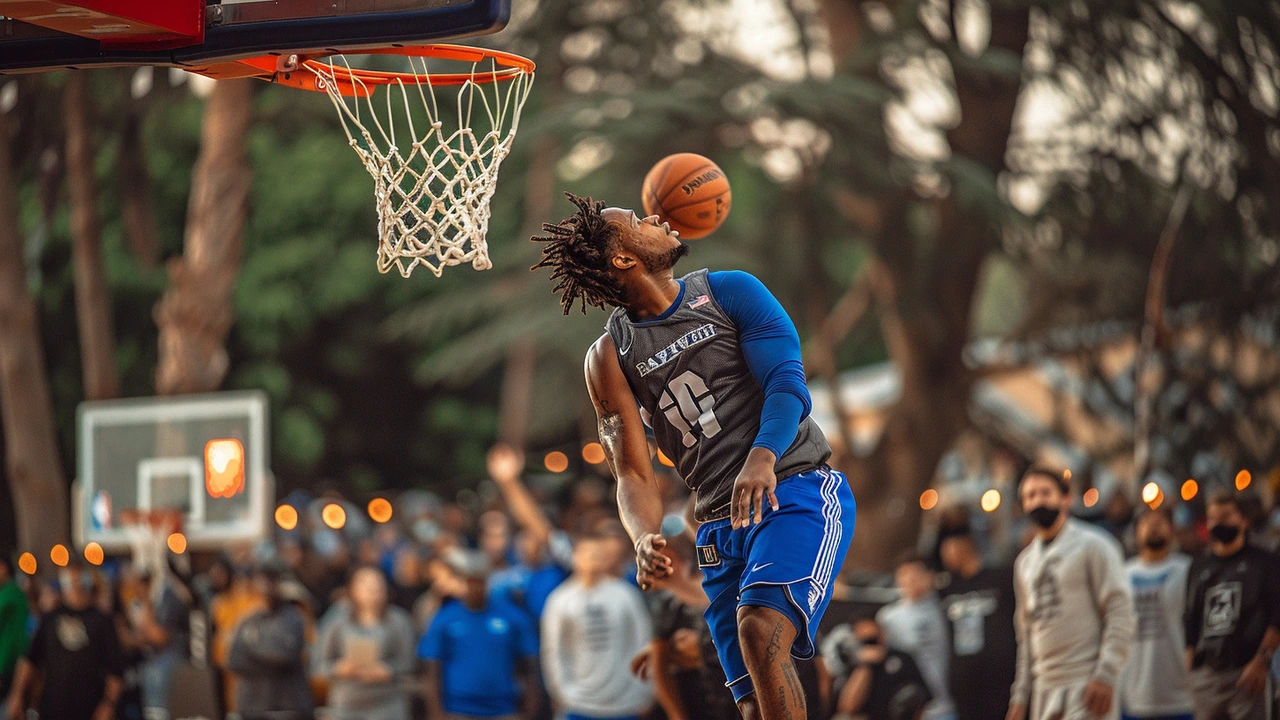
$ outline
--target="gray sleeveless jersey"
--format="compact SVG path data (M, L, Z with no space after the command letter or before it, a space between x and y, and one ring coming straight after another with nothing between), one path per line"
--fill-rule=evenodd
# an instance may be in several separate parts
M621 307L612 314L606 326L616 346L622 370L640 406L642 418L652 428L659 448L672 460L688 487L696 491L696 519L702 522L728 517L733 484L758 434L765 393L750 372L739 343L737 329L714 300L705 268L685 276L680 306L665 319L633 323ZM831 452L823 433L811 419L802 420L795 440L778 461L774 469L779 480L824 464Z

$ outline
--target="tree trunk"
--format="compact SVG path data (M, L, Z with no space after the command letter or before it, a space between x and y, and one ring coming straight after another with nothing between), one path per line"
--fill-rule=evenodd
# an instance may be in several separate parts
M66 126L66 168L70 200L76 306L85 400L99 400L119 397L119 384L115 361L115 345L110 296L104 273L97 183L94 175L95 153L92 139L93 127L90 92L85 71L72 71L67 80L63 107Z
M251 80L219 80L205 104L200 154L193 172L183 256L167 263L170 286L155 307L155 317L159 330L159 361L156 376L156 391L161 395L209 392L218 389L228 372L229 360L224 344L234 319L233 292L242 256L242 234L247 212L252 175L246 159L247 136L251 126L253 85Z
M859 504L858 527L850 554L851 567L886 569L917 543L921 526L920 494L931 484L939 461L966 425L973 380L961 357L969 339L970 317L982 264L996 245L997 229L962 205L955 191L931 203L938 230L931 253L923 252L914 244L900 197L881 201L887 222L875 245L884 269L872 285L884 339L902 380L901 398L888 410L884 432L872 456L850 467L850 480ZM1020 78L994 74L970 64L953 68L961 121L947 135L953 155L978 163L995 177L1006 168L1004 158L1021 84ZM1022 55L1028 35L1029 13L1027 7L992 3L990 48ZM832 46L848 52L858 38L842 37L837 26L832 26ZM828 17L847 14L851 0L829 0Z
M122 130L118 171L121 218L126 242L135 258L145 267L153 268L160 262L160 245L156 223L149 175L141 129L142 122L141 113L133 108L126 111Z
M18 543L24 549L43 556L54 544L68 540L68 494L66 478L60 462L50 392L35 302L28 289L22 237L18 222L17 184L12 174L11 140L12 117L0 112L0 412L5 440L6 469L15 507Z

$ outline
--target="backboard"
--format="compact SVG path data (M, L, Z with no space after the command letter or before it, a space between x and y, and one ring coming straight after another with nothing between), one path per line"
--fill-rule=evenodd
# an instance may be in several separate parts
M77 479L73 500L75 543L99 542L107 552L125 552L131 549L123 518L131 510L170 509L181 510L188 546L194 549L216 549L230 542L255 540L266 536L274 488L268 468L268 404L264 393L252 391L81 403L77 413Z
M335 52L409 44L495 32L507 23L511 0L0 0L0 73L121 65L150 65L198 68L223 61L271 53Z

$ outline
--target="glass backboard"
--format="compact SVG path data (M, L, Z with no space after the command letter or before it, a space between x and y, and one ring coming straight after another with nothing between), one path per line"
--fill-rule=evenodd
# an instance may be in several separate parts
M259 539L266 536L274 493L268 467L268 409L265 395L259 392L230 392L214 394L81 403L77 415L77 483L73 501L77 545L95 540L109 552L124 552L130 547L122 519L131 510L173 509L182 512L189 547L212 550L233 542ZM242 482L226 482L219 473L243 471ZM240 449L240 458L229 460L225 448Z

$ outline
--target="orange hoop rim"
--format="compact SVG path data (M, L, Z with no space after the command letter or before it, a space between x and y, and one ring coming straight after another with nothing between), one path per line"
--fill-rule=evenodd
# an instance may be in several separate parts
M312 91L327 92L329 80L336 82L338 92L344 95L368 95L373 87L397 84L421 84L435 86L459 86L467 83L487 84L513 80L534 74L536 66L532 60L513 53L485 48L448 44L400 45L355 51L350 54L369 55L395 55L408 57L454 60L476 64L491 59L496 67L492 70L463 73L401 72L368 70L352 67L346 62L339 63L324 59L346 55L342 50L309 55L293 54L273 54L244 59L237 61L270 74L269 80L275 83Z

